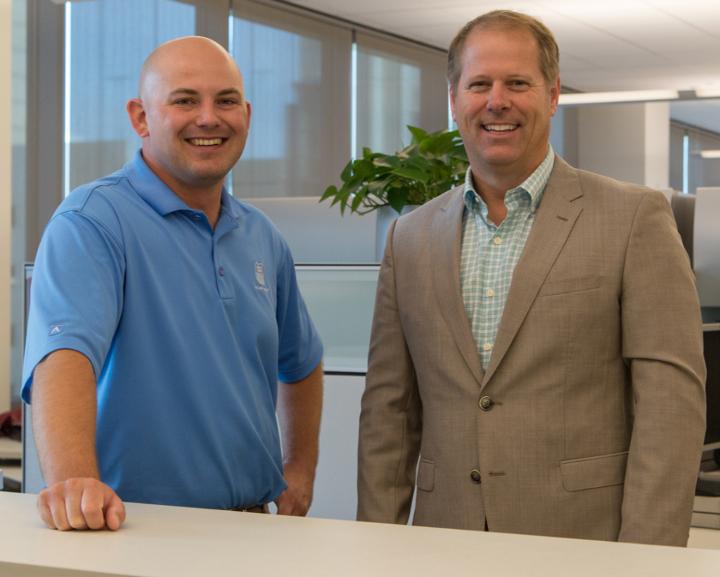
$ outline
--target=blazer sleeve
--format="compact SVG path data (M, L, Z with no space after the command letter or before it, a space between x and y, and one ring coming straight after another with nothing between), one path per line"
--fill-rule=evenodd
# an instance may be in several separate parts
M359 434L358 465L358 520L394 523L407 523L411 506L422 426L422 415L415 373L404 335L398 305L399 296L396 292L396 271L394 246L397 242L396 221L390 230L379 277L371 337L366 388L362 399Z
M629 368L632 385L634 417L623 499L620 541L686 546L705 427L705 367L702 349L702 324L698 299L688 257L679 238L668 203L659 193L648 191L639 203L630 233L623 273L622 306L622 351Z

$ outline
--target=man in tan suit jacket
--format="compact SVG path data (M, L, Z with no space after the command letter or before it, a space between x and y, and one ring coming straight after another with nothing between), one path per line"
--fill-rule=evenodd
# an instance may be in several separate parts
M453 114L464 139L471 166L465 188L459 186L398 220L390 233L380 275L360 427L358 519L406 524L416 487L415 524L568 537L680 545L686 544L704 429L704 367L700 316L693 276L666 200L657 192L572 168L548 149L549 128L560 90L557 47L551 33L537 20L515 12L495 11L468 23L449 49L449 78ZM466 227L476 225L492 231L489 243L475 247L478 259L503 241L503 223L514 208L505 205L506 193L551 164L538 206L527 214L528 229L514 269L494 337L478 346L464 296L461 263ZM485 223L467 218L467 190L485 210Z

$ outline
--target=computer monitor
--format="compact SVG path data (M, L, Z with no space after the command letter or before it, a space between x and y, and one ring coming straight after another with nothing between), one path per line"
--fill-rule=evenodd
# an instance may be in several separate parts
M697 189L695 197L692 249L692 259L700 301L705 313L714 313L712 318L705 317L708 322L720 322L720 230L717 220L720 215L720 187L703 187Z
M704 353L707 370L706 390L707 406L707 427L705 437L705 450L720 449L720 323L703 324L704 332Z

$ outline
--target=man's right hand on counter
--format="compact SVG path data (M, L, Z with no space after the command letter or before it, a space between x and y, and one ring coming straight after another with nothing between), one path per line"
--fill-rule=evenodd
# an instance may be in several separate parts
M38 496L37 505L41 517L49 528L61 530L98 530L102 529L117 530L125 520L125 508L120 498L109 486L94 478L81 477L68 479L54 484L42 491Z

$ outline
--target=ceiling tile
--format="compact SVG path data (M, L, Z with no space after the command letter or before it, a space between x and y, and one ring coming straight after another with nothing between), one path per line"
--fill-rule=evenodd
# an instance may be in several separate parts
M500 2L496 0L361 0L291 0L297 4L439 47L447 47L454 34L465 22L486 11L498 8L514 9L529 13L542 19L555 34L561 49L561 74L564 85L584 90L611 90L672 87L686 89L717 82L720 77L718 66L720 51L720 0L539 0L525 0Z

